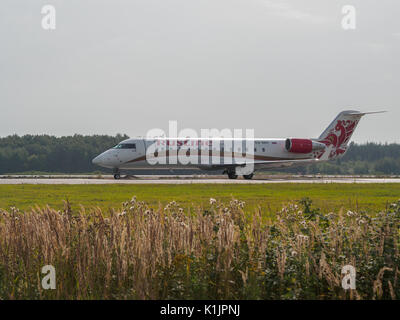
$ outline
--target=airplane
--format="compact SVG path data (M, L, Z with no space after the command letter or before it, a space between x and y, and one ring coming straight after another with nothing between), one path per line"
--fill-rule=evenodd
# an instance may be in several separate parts
M177 138L157 137L149 139L143 138L136 138L124 140L114 147L102 153L93 159L92 163L99 166L112 169L115 179L121 179L121 170L162 169L174 170L185 169L216 170L228 175L229 179L237 179L240 174L245 179L253 179L254 171L262 169L281 168L311 164L340 158L346 153L351 137L363 115L386 112L385 111L371 112L363 112L348 110L340 113L318 138L305 139L301 138L262 139L212 138Z

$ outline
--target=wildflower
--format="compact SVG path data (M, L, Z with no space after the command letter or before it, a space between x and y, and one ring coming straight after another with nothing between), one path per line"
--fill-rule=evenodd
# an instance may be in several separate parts
M355 214L353 212L349 210L348 212L347 210L347 216L351 217L352 216Z
M359 225L364 224L365 224L366 221L362 219L359 219L358 222Z
M309 236L304 235L300 234L298 234L297 237L298 241L303 242L307 242L309 240Z
M212 204L216 203L216 199L212 198L210 198L210 205L214 205Z
M293 257L297 256L297 251L293 250L291 252L291 256Z

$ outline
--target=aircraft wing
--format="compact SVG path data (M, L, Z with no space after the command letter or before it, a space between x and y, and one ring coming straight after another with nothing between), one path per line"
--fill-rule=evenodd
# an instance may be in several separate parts
M306 159L304 160L282 160L262 161L255 161L254 164L255 167L268 168L282 168L305 164L317 163L320 159Z
M210 169L232 169L238 167L246 167L246 163L248 165L254 164L255 169L260 168L283 168L288 167L305 164L318 163L319 159L305 159L300 160L271 160L265 161L261 160L257 160L250 163L244 161L238 162L231 164L213 164L210 166L206 166Z

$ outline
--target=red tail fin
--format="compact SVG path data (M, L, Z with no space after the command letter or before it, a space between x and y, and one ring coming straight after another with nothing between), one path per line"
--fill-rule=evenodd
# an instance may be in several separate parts
M348 144L360 120L364 115L372 113L381 113L377 112L364 113L357 111L342 111L321 135L316 141L323 143L327 146L326 151L322 152L319 156L319 158L335 159L341 157L347 152Z

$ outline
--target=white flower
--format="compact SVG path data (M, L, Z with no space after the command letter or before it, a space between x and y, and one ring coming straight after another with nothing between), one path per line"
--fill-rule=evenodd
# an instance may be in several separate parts
M354 215L354 213L353 212L349 210L347 213L348 214L346 215L350 217Z
M212 198L210 198L210 205L214 205L212 204L216 203L216 199Z
M365 224L366 221L362 219L359 219L358 222L360 225L363 224Z
M298 234L297 237L298 240L301 241L307 241L309 240L309 236L304 235L300 234Z

